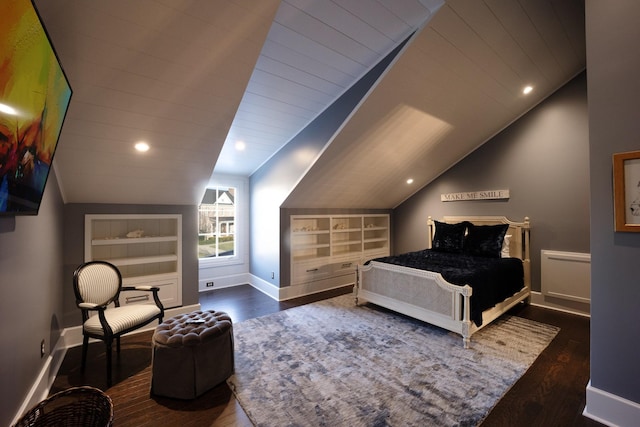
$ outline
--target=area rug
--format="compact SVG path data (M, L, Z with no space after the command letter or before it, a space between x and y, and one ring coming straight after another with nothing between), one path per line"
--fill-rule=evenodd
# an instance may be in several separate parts
M397 314L367 306L356 306L352 296L346 295L295 308L234 324L235 350L235 374L227 381L249 418L257 426L472 426L479 424L504 394L525 372L558 332L558 328L513 316L504 316L472 336L471 349L464 349L459 335Z

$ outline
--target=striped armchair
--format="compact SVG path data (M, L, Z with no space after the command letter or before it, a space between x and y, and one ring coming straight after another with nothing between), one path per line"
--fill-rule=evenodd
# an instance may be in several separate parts
M77 306L82 311L83 333L83 343L81 369L84 374L89 338L94 338L104 341L106 345L107 367L107 384L109 388L112 383L112 341L116 339L118 355L120 351L120 336L144 326L157 319L161 324L164 314L164 308L158 296L159 288L148 286L122 287L122 274L117 267L106 261L90 261L79 266L74 272L73 283ZM154 304L139 304L124 306L120 306L119 298L121 291L142 291L152 293Z

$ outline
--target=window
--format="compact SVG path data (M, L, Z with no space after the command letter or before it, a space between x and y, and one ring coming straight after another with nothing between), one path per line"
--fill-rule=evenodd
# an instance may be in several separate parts
M232 187L216 187L207 189L200 206L198 214L199 218L199 233L198 256L201 259L207 259L228 257L232 257L236 255L236 207L235 203L236 199L236 188Z

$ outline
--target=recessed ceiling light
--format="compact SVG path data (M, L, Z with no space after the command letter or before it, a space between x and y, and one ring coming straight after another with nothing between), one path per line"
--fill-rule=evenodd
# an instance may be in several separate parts
M410 178L406 180L407 184L412 184L414 182L413 178Z
M135 149L140 152L145 152L149 150L150 148L150 146L145 142L139 142L135 144Z
M532 86L526 86L523 90L523 94L528 94L532 92L533 88Z
M235 144L235 146L236 150L240 151L244 151L246 147L246 144L242 141L237 141Z

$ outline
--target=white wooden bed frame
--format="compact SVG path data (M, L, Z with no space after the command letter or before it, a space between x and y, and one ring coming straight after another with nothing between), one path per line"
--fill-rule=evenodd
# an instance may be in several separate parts
M463 221L469 221L477 225L510 224L506 234L511 236L509 243L509 256L522 259L524 270L524 286L520 291L493 307L484 311L482 326L478 327L470 320L470 297L473 289L468 285L460 286L449 283L438 273L374 261L366 265L358 266L357 281L354 291L356 304L371 303L426 322L462 335L464 348L469 348L471 335L490 323L521 301L528 301L530 297L530 225L528 216L521 222L513 222L503 216L445 216L440 222L457 223ZM435 225L430 216L428 220L429 232L429 247L431 247Z

